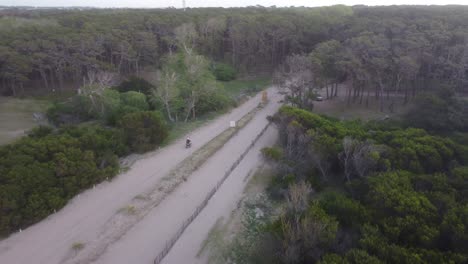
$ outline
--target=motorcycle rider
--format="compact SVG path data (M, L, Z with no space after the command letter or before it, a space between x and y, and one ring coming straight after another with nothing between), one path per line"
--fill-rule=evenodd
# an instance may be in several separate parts
M187 147L191 146L191 140L188 136L186 140L186 145Z

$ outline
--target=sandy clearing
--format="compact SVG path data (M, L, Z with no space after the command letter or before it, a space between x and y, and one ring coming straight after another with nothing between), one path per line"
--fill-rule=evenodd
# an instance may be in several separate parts
M68 256L73 253L71 247L73 243L80 242L85 244L94 240L102 227L123 207L131 203L135 196L144 193L157 183L175 166L194 151L227 128L230 120L237 120L257 106L260 100L260 94L243 104L243 105L216 119L205 126L189 134L195 145L187 151L184 147L184 139L179 140L168 146L157 151L143 159L136 162L129 171L117 177L112 182L105 182L77 196L63 209L20 233L16 233L0 242L0 264L21 264L40 263L49 264L60 263ZM273 95L273 89L269 88L269 93Z
M200 263L206 263L207 259L202 254L202 257L196 257L208 236L211 229L216 224L219 219L226 221L231 217L232 212L237 208L238 202L242 198L244 189L248 182L247 176L261 164L262 160L260 153L261 148L273 145L277 138L277 131L274 126L270 126L263 136L259 140L253 149L252 148L243 160L221 187L215 195L215 198L210 201L207 206L186 230L166 257L162 261L163 264L172 264L189 263L193 264Z
M258 135L268 122L266 118L267 116L275 113L279 107L278 101L280 97L277 93L270 93L272 100L265 108L258 112L254 119L225 144L223 148L214 155L206 162L160 204L156 207L142 220L137 224L124 236L110 247L95 263L103 264L114 263L152 263L157 254L163 250L167 240L171 239L184 222L201 203L209 192L223 176L225 172L229 169L238 157L245 151L256 135ZM258 160L253 159L248 164L254 167ZM205 227L207 231L211 228L211 224L207 224ZM212 200L217 200L218 193L216 193ZM199 249L196 245L195 252ZM255 144L255 149L259 146Z

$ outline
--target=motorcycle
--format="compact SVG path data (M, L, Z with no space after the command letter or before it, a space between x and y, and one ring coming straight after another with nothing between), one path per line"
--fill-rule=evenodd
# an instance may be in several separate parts
M187 141L185 146L186 148L190 148L192 143L190 142L192 141Z

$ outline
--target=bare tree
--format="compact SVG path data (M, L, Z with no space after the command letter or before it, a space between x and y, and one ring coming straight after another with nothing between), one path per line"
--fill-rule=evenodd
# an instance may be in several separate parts
M202 23L200 27L202 42L206 44L206 52L210 54L213 58L216 54L219 54L220 48L217 44L224 40L224 33L227 28L226 18L213 17L208 19L205 23Z
M117 80L117 76L116 74L112 72L104 71L91 70L87 72L87 76L85 77L83 81L83 85L88 85L93 86L95 85L101 87L101 88L110 87L116 84Z
M179 95L179 91L176 85L178 78L178 76L175 71L167 70L163 70L163 72L156 78L158 83L160 84L157 89L154 89L151 91L154 98L160 98L164 105L167 114L170 121L172 122L176 121L172 115L171 102Z
M286 58L285 62L279 67L274 75L276 84L281 88L284 88L289 92L288 99L292 104L302 108L312 108L312 99L314 82L313 81L314 76L311 69L311 61L306 55L293 55Z
M343 140L343 150L339 155L340 160L344 163L343 164L345 176L348 182L349 182L352 175L354 171L353 159L353 155L355 151L357 143L356 140L353 139L349 137L345 137Z
M185 23L178 27L174 30L175 35L180 48L182 48L187 54L191 55L193 51L195 44L195 42L198 37L197 30L196 32L195 25L192 23Z
M196 107L198 103L200 95L204 93L208 92L214 88L214 83L210 80L206 78L208 69L208 62L203 56L199 55L192 54L186 53L184 61L187 71L187 76L189 86L188 88L189 90L185 97L186 105L186 114L185 121L186 123L192 114L192 118L196 118Z
M330 153L328 147L318 140L313 138L309 145L308 152L309 157L313 164L320 172L322 176L325 181L327 179L329 170L331 166L330 159Z
M289 213L281 218L281 224L283 232L283 236L282 247L283 247L282 258L285 263L300 263L300 261L303 257L304 245L304 235L306 231L303 227L308 227L308 224L304 225L304 221L309 221L308 217L302 218L303 213L309 208L310 195L313 191L309 183L303 181L291 184L286 195L287 206Z
M114 73L102 71L88 71L86 76L83 80L83 84L78 91L78 93L83 95L89 98L91 102L91 107L97 112L104 113L104 104L102 98L104 91L108 88L115 84L116 80L116 76Z
M330 169L330 164L327 159L324 155L315 149L311 147L310 156L313 163L320 172L323 178L326 179L328 175L329 167Z
M378 155L381 150L370 142L366 141L360 143L356 145L353 155L353 164L356 171L359 177L363 177L367 176L372 169L374 169L377 164Z
M287 207L293 214L305 212L308 209L310 196L313 191L309 183L304 181L300 181L302 182L290 184L286 195Z
M310 137L306 134L303 128L296 122L291 122L286 125L284 129L286 138L285 139L285 155L288 160L294 161L294 163L290 163L286 166L282 168L286 174L293 173L299 175L304 175L304 172L310 168L310 163L307 158L308 153L308 149L307 147L310 141Z
M353 176L365 177L374 169L378 161L379 155L383 150L382 148L374 145L369 141L360 142L360 141L347 137L343 138L343 151L338 155L342 163L343 163L345 176L347 181L351 181Z
M301 214L297 213L290 215L284 215L280 218L283 236L281 257L284 263L313 263L321 258L325 251L324 245L325 246L335 239L335 231L337 228L337 222L324 221L312 214Z

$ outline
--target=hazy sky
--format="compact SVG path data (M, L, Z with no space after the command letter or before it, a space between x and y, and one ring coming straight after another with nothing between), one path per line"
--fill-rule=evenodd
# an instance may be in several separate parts
M220 6L224 7L241 6L250 6L255 5L270 6L275 5L279 7L282 6L324 6L337 4L354 5L358 4L373 5L403 5L407 4L416 5L436 5L459 4L468 5L468 0L186 0L188 7L199 7ZM167 7L171 6L176 7L181 7L183 0L0 0L0 5L51 6L81 6L104 7Z

